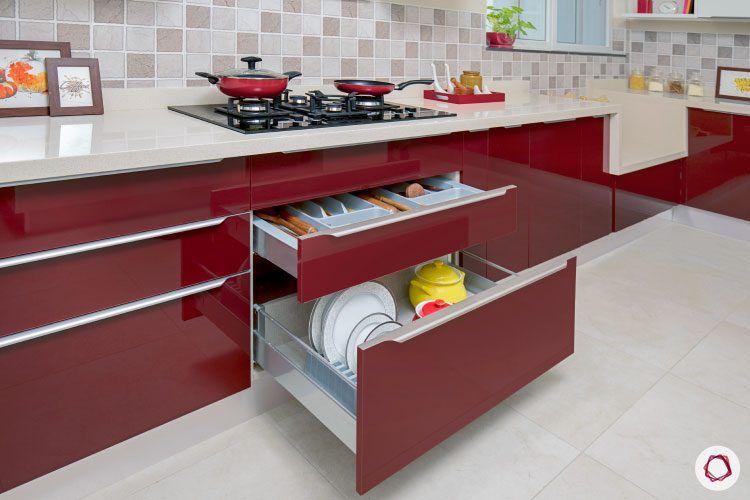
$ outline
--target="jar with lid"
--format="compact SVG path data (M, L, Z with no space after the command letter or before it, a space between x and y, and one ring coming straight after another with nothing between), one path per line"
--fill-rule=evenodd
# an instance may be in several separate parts
M691 73L688 82L687 88L687 92L689 96L702 97L704 96L704 87L700 72L696 71Z
M648 84L648 92L664 92L665 82L661 72L658 68L654 68L651 72L649 77Z
M671 72L668 77L667 86L668 92L681 95L685 94L685 85L682 73L676 72Z
M646 78L642 70L638 68L634 68L631 72L629 82L629 88L632 90L647 90Z
M460 83L469 89L474 90L475 86L482 90L483 87L483 80L481 75L479 71L475 71L465 70L460 77Z

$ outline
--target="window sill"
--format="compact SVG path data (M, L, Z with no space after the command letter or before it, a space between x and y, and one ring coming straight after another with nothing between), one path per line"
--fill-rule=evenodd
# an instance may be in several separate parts
M568 51L545 49L539 49L521 48L515 47L511 48L497 47L490 47L485 47L487 51L509 52L528 53L555 54L570 55L600 56L609 57L619 57L626 58L628 53L620 52L597 52L575 51Z

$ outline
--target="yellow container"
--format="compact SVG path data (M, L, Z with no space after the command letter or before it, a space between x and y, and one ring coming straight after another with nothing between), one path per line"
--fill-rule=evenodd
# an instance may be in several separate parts
M409 295L411 303L415 307L422 302L430 300L441 300L454 304L467 299L467 292L464 283L465 273L448 265L444 261L439 260L419 267L415 272L415 278L410 282Z
M480 72L476 71L471 71L465 70L460 78L461 84L465 86L472 91L476 85L479 89L483 89L483 80Z

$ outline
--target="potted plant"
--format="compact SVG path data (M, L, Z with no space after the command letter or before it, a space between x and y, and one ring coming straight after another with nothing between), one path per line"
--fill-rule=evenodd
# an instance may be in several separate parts
M534 25L530 22L522 20L520 16L525 10L517 6L499 7L488 6L488 11L487 18L492 30L486 33L488 46L493 47L511 48L519 34L526 35L528 29L536 29Z

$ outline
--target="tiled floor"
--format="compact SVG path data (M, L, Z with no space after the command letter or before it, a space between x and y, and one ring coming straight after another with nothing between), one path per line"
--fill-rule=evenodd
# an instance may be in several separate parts
M693 471L695 458L706 447L720 444L730 447L747 463L748 472L721 498L750 498L750 244L672 224L579 269L576 354L372 491L366 498L493 499L570 499L711 498L712 494L698 485ZM354 498L354 455L298 403L289 403L93 495L97 499L274 498L313 499Z

